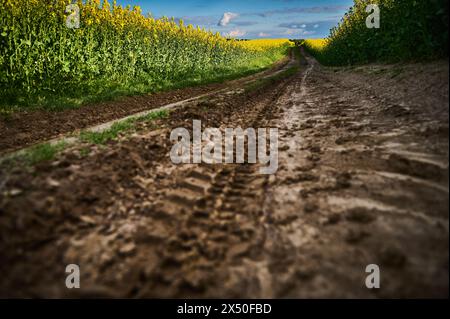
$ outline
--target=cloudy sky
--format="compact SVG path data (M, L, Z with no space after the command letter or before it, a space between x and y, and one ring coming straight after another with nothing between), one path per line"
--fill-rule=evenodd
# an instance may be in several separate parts
M155 17L167 16L169 17L182 18L186 24L192 24L207 29L219 32L224 35L240 38L319 38L328 36L330 27L335 26L343 15L352 4L353 0L118 0L119 4L139 5L145 13L149 12Z

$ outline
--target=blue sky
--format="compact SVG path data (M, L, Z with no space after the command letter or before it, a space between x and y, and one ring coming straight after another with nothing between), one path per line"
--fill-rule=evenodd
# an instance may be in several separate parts
M118 0L119 5L139 5L145 13L151 13L155 18L164 16L182 18L186 24L191 24L226 35L241 38L317 38L326 37L329 33L329 29L337 24L342 16L352 4L354 0Z

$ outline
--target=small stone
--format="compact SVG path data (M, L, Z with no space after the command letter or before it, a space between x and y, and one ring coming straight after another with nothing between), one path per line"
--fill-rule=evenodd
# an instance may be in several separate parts
M52 187L56 187L55 188L60 186L60 182L57 181L51 178L48 178L47 180L47 184Z
M96 224L95 218L94 220L92 217L85 215L83 215L78 218L83 222L87 224L94 225Z
M86 242L85 243L85 239L81 238L80 239L74 238L73 237L70 241L70 245L77 248L85 246Z
M269 176L269 180L268 183L270 184L274 184L276 181L276 176L273 174Z
M9 190L4 193L5 196L10 196L12 197L20 195L22 192L22 190L14 188L14 189Z
M133 243L128 243L124 245L119 249L119 253L126 256L131 255L135 252L136 248L135 244Z

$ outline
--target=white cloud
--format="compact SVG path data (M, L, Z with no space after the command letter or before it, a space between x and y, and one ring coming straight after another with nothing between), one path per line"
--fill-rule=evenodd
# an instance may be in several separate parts
M284 34L289 35L290 35L300 32L305 30L299 29L288 29L286 30L285 30Z
M305 31L301 34L304 35L311 35L316 33L316 31Z
M220 20L218 24L220 26L227 26L231 21L232 20L239 16L239 14L230 12L225 12Z
M267 33L261 32L258 34L258 37L270 37L271 35Z
M302 28L306 28L306 24L302 24L301 27Z
M232 30L228 32L223 34L226 37L233 37L231 38L237 37L241 37L245 35L247 33L244 31L239 29L235 29L233 30Z
M317 28L319 27L319 24L316 24L312 27Z
M310 35L315 33L315 31L308 31L304 29L287 29L283 34L291 36L292 35L302 36L306 35Z

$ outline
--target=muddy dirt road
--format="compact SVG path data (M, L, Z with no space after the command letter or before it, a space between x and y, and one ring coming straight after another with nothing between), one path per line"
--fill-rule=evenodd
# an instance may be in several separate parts
M136 132L102 146L90 146L89 156L80 151L87 145L74 145L54 161L43 163L32 169L1 170L0 233L0 297L276 297L359 297L363 298L394 297L448 297L448 61L417 65L388 66L374 65L349 69L323 67L307 56L301 59L300 71L294 75L247 89L238 89L188 104L171 113L169 118L150 123L139 123ZM201 120L204 127L279 127L279 169L275 175L259 175L258 164L210 165L173 165L169 158L171 129L178 127L192 128L192 119ZM65 266L72 263L79 264L81 272L81 289L70 290L65 287ZM367 264L377 264L381 271L381 289L366 289Z

